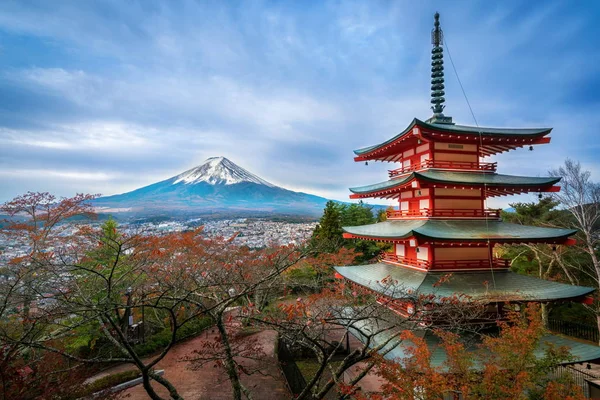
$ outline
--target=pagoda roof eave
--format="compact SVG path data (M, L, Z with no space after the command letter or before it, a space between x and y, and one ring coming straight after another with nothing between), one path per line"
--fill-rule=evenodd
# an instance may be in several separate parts
M517 176L491 173L467 172L450 172L446 171L426 170L428 171L413 172L379 183L358 187L354 187L349 189L352 193L364 195L369 194L376 194L383 191L387 191L401 188L416 180L421 182L436 183L447 185L484 186L489 187L540 188L549 188L560 181L561 177L533 177Z
M590 287L578 286L549 281L508 271L443 272L421 271L384 263L365 265L334 267L336 272L346 279L366 288L392 299L401 299L414 298L419 295L430 296L434 302L454 296L467 296L469 300L479 300L489 302L524 302L533 301L538 302L579 299L591 294L595 289Z
M425 122L415 118L403 131L391 138L381 143L354 150L355 155L357 155L360 160L367 159L371 152L381 149L392 144L397 141L406 139L410 134L416 125L420 128L425 137L429 131L440 133L457 134L469 136L472 135L491 137L525 138L530 139L542 137L550 133L553 128L495 128L448 124L438 124Z
M451 220L438 219L434 220L394 220L381 222L374 224L350 227L342 227L347 236L365 239L393 241L413 237L430 241L457 242L486 242L491 241L498 243L538 242L553 243L568 243L569 236L575 235L577 231L569 229L549 228L528 226L497 221L475 220Z
M440 344L441 340L430 329L415 327L416 323L412 321L412 328L409 320L397 322L398 329L383 329L381 321L375 319L361 318L351 325L349 330L360 342L367 343L367 338L362 332L379 332L373 337L369 338L370 348L381 346L385 359L403 362L412 356L415 344L410 339L398 343L392 340L392 335L398 335L400 329L411 329L415 336L421 338L430 351L430 367L439 368L441 372L447 370L448 355ZM548 346L556 348L566 347L569 351L570 360L559 363L564 365L596 360L600 358L600 346L553 334L544 334L534 351L534 357L542 359L546 354ZM462 336L467 344L465 351L481 351L478 338L466 332L462 332ZM479 361L472 366L476 370L480 370L484 367ZM350 316L350 310L346 310L346 319Z
M358 156L363 155L377 149L392 143L408 134L416 125L423 122L415 118L414 118L408 126L400 133L388 140L378 144L354 150L353 152Z

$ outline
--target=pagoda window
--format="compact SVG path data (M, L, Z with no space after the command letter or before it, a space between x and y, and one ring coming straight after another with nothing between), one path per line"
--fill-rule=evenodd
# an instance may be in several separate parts
M404 160L402 163L402 167L405 168L406 168L410 167L411 163L411 161L409 158L408 160Z
M403 244L397 244L395 245L396 249L395 248L397 257L405 257L405 245Z
M429 153L428 153L421 155L420 159L420 163L423 165L424 164L428 161L430 156L429 157Z
M425 261L429 260L429 248L425 246L420 246L415 249L416 254L416 258L419 260Z
M419 201L419 207L421 210L425 209L429 209L430 207L430 200L428 199L423 199Z
M400 204L400 210L403 211L408 211L409 209L409 202L407 201L401 201Z
M429 150L429 144L422 144L416 148L416 153L418 154Z
M429 189L419 189L415 191L415 197L418 197L429 196Z

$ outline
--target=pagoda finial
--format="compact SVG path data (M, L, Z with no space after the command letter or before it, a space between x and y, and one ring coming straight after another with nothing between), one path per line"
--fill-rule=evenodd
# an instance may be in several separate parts
M442 123L452 123L451 117L445 117L443 114L445 98L444 85L443 48L443 32L440 27L439 14L437 11L434 16L434 28L431 35L433 47L432 51L431 74L431 101L434 114L430 120L433 122Z

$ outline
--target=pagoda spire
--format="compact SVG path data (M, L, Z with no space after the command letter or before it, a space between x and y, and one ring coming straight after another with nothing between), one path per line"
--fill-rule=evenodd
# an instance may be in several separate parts
M434 16L435 22L431 35L433 47L432 51L431 74L431 102L433 105L431 108L434 114L429 121L435 123L452 123L452 118L444 116L443 111L445 107L444 103L445 103L443 55L443 32L440 27L439 14L437 11Z

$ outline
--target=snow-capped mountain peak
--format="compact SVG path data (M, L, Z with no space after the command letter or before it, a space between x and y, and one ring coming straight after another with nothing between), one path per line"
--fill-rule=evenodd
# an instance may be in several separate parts
M203 182L213 185L231 185L245 182L249 182L264 185L271 187L276 187L276 186L264 180L232 162L228 159L224 157L212 157L207 159L204 163L181 174L175 177L173 184L177 184L182 183L188 185Z

